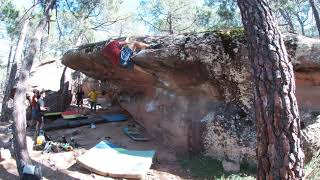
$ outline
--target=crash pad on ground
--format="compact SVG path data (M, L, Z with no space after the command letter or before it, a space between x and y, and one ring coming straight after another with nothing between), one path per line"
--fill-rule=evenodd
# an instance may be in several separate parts
M73 111L66 111L62 113L63 120L64 119L74 119L81 118L85 118L87 117L77 112Z
M112 114L110 115L103 115L101 116L105 121L112 122L126 121L128 118L128 116L123 114Z
M58 116L62 114L62 112L47 112L49 113L44 113L44 116Z
M44 130L47 131L54 130L58 129L71 128L88 125L93 124L91 123L97 124L102 123L106 123L105 121L100 118L88 118L88 117L85 119L82 118L74 120L60 118L54 121L50 122L44 124Z
M113 177L118 178L137 178L141 179L146 175L149 170L152 163L153 156L155 155L155 151L151 150L147 151L138 151L128 150L118 147L107 141L102 141L91 149L77 158L77 163L87 169L100 175Z
M125 134L130 138L133 140L138 141L148 141L152 139L148 137L147 134L136 130L133 130L127 127L123 128L124 135Z

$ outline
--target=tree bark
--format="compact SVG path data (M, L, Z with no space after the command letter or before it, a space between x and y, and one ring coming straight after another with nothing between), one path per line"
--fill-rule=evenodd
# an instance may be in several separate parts
M61 107L60 111L65 111L66 107L66 102L68 95L67 97L68 93L68 87L65 86L67 86L65 80L65 73L67 69L67 67L65 66L62 74L60 80L60 88L59 92L61 93L61 100L60 104L61 102L60 107Z
M317 30L318 28L319 38L320 36L320 19L318 10L315 4L315 1L313 0L309 0L310 5L312 8L313 14L316 22Z
M257 150L258 170L257 179L302 179L303 175L303 169L304 155L301 146L301 142L300 121L295 93L295 83L292 65L288 58L287 52L281 35L273 16L267 0L237 0L240 9L248 43L249 57L251 61L253 72L253 78L255 107L257 124Z
M8 59L6 73L6 81L8 79L10 74L9 69L10 71L10 66L12 63L11 64L12 54L13 46L11 43L10 48Z
M11 118L12 120L12 110L7 106L7 102L9 101L11 93L11 91L13 88L15 84L15 80L17 69L17 62L20 62L20 60L22 53L24 43L26 38L26 34L28 30L28 27L30 20L27 18L24 22L17 44L15 51L15 53L11 63L15 64L15 68L13 65L11 68L9 76L6 83L2 106L1 121L8 122Z
M26 36L28 29L30 20L28 16L24 21L24 22L21 32L19 36L19 40L18 40L14 56L13 61L14 62L20 62L20 61L22 54L23 47L25 42ZM32 13L30 9L29 14L31 14Z
M174 34L173 26L172 17L171 13L170 13L167 19L167 20L169 27L169 32L170 34Z
M17 70L17 63L14 63L11 68L10 73L8 79L9 77L9 79L7 83L5 88L4 95L2 103L1 116L1 121L3 122L7 122L12 119L12 110L9 106L8 108L8 101L9 101L11 97L10 97L12 93L11 90L12 90L15 83L15 78ZM11 81L9 81L10 80L11 78Z
M300 13L296 13L295 15L299 24L300 24L301 30L301 34L305 36L305 30L304 25L305 27L305 21L302 20L299 14Z
M44 13L43 17L40 21L31 40L24 59L22 66L20 70L18 82L16 92L14 99L14 106L13 117L14 121L13 126L14 148L15 156L17 164L18 171L20 176L22 176L22 172L23 162L28 164L32 164L27 150L26 135L26 114L25 107L24 103L26 98L26 83L29 77L29 75L34 59L39 47L41 36L42 38L42 32L45 30L46 26L50 19L50 12L54 6L56 0L49 0L46 1Z

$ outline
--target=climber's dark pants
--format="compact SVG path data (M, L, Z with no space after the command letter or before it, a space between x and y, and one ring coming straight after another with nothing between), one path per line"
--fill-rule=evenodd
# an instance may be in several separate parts
M96 112L96 107L97 103L93 101L90 101L90 107L91 105L90 109L92 113L93 111Z

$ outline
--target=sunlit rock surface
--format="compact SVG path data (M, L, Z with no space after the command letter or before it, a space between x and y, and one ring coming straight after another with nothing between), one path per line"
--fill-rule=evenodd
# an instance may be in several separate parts
M101 80L101 82L115 85L118 100L123 107L131 113L135 120L141 123L156 140L178 151L191 151L195 152L204 151L206 154L225 161L225 165L229 162L238 163L245 161L255 163L255 148L256 142L252 87L250 73L250 64L244 38L241 33L233 32L205 32L207 33L188 34L158 37L140 37L136 40L158 45L156 49L141 50L133 59L135 63L134 69L130 70L112 66L109 60L102 56L101 51L106 42L85 45L69 51L63 56L62 63L70 68L81 71L88 76ZM320 40L302 38L295 35L287 35L285 40L296 71L297 89L298 100L301 108L316 109L320 107L320 82L319 71L320 67L318 57Z

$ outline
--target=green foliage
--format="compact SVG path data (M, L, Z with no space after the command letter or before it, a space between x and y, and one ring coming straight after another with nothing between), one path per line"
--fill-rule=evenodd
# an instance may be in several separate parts
M257 167L255 166L253 166L246 162L242 162L244 163L240 164L240 172L245 175L252 176L254 177L256 175L257 171Z
M205 5L216 10L216 13L212 15L218 16L218 20L215 26L217 28L225 28L240 27L241 25L240 12L237 6L236 1L232 0L203 0L205 1Z
M140 19L145 22L146 25L149 26L152 31L159 33L179 33L186 32L195 31L196 29L197 5L193 0L142 0L139 7L138 14Z
M131 30L134 26L131 14L119 10L124 0L62 0L56 2L55 9L50 18L50 23L48 28L41 41L40 50L37 55L39 59L43 59L61 56L64 52L73 47L82 44L90 43L99 40L104 40L115 34L121 35ZM31 8L32 4L26 5L25 9L17 9L11 0L0 0L0 25L5 25L7 33L13 40L17 39L20 32L20 27L22 23L18 24L22 15L26 14L27 9ZM29 25L29 32L34 32L35 28L39 21L43 12L43 4L38 4L30 17L31 21ZM27 33L27 40L32 36L32 33ZM128 21L131 21L129 25ZM3 35L6 36L5 32ZM26 46L28 42L26 41Z
M219 160L213 159L212 158L201 155L197 156L192 156L188 154L182 154L177 156L178 159L183 169L187 170L186 171L191 173L191 175L197 178L202 179L207 178L211 179L217 177L221 177L223 174L223 169L222 164Z
M177 157L183 169L187 171L194 179L211 179L232 180L243 180L247 179L248 180L255 179L254 177L256 172L255 168L246 163L240 165L240 173L238 174L232 174L223 172L223 169L222 162L204 155L199 155L193 156L189 154L178 154Z
M278 1L270 1L272 9L278 19L279 24L287 24L285 27L288 27L288 18L289 20L290 18L294 26L295 31L302 34L311 35L311 34L307 32L315 25L310 22L312 22L312 18L310 18L311 10L310 4L309 4L308 0L282 0ZM288 28L286 29L282 28L281 30L286 32Z
M15 38L18 34L20 29L18 27L19 23L17 20L19 16L19 12L16 8L12 3L11 1L3 1L0 7L0 22L4 23L8 34L11 39L15 39Z
M224 29L216 31L216 33L223 39L221 40L230 41L235 40L243 42L245 39L245 33L244 28L234 28L230 29Z
M238 48L238 42L245 42L245 35L244 28L232 28L234 29L229 29L219 30L215 32L218 34L222 41L222 43L226 52L227 53L228 53L231 58L235 55L233 50L236 48Z
M120 5L122 4L122 0L66 0L64 1L60 1L57 5L57 9L51 18L50 31L48 35L42 39L42 52L44 57L53 56L60 56L72 47L100 40L97 32L106 31L111 32L111 26L121 21L126 20L127 14L119 11ZM105 40L108 37L104 37Z

